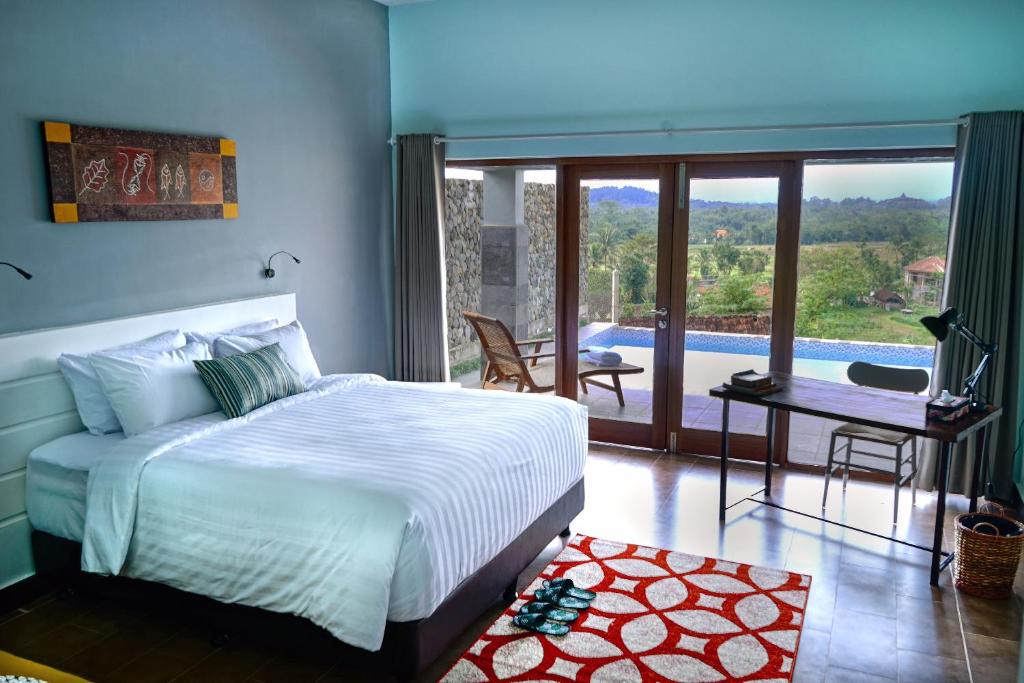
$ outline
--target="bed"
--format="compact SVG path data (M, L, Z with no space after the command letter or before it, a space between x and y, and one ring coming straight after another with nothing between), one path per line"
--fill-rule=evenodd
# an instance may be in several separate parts
M212 598L308 619L351 647L385 652L399 675L412 676L436 657L503 590L514 585L519 573L583 508L582 474L587 438L585 409L563 399L463 390L451 385L402 385L374 375L328 375L305 392L271 404L231 421L218 412L165 425L130 438L73 433L50 439L32 450L26 466L26 507L41 571L61 552L79 557L83 569L92 574L131 577Z

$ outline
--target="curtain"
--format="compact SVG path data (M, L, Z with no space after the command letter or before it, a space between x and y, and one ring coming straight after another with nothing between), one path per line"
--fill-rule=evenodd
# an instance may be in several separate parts
M999 348L979 386L983 399L1003 408L1003 415L990 429L986 445L987 472L981 474L989 484L986 496L1009 502L1014 488L1015 460L1022 406L1022 338L1024 334L1024 180L1024 112L971 113L967 126L960 131L957 147L955 178L943 305L955 307L965 318L967 325L985 341L997 344ZM980 353L958 334L952 333L938 348L932 386L933 394L945 388L958 395L963 381L980 361ZM950 490L962 493L970 491L975 448L973 438L954 449L950 470ZM934 442L927 442L919 478L925 489L937 484L937 448Z
M399 381L447 381L449 373L447 343L443 236L444 224L444 146L434 143L434 135L421 134L397 136L397 175L395 249L395 375Z

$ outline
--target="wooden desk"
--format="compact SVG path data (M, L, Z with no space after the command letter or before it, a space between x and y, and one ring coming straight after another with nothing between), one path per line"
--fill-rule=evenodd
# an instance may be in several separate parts
M987 411L972 414L950 424L926 420L925 406L929 397L811 379L772 371L773 380L783 387L781 391L763 396L754 396L730 390L721 385L710 390L710 396L722 399L720 498L719 519L725 520L729 438L729 403L736 401L768 408L765 483L765 496L771 498L771 486L774 419L776 409L905 433L939 441L936 518L933 545L929 548L789 509L767 501L751 498L747 499L925 550L932 553L930 582L937 586L939 574L953 559L953 553L942 553L942 543L949 467L953 446L978 431L970 507L971 511L976 510L986 430L1001 414L1001 408L989 407Z

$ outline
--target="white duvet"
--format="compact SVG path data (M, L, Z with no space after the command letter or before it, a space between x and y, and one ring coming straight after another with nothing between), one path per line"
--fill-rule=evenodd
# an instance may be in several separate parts
M343 641L372 651L380 648L386 620L405 621L427 617L458 584L483 565L583 476L587 437L586 409L565 399L387 382L375 375L336 375L323 378L312 389L230 421L218 413L167 425L131 438L111 449L90 471L82 562L84 571L124 575L159 582L228 602L235 602L307 617Z

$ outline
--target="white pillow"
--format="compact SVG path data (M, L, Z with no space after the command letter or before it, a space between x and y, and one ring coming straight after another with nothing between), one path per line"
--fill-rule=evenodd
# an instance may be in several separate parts
M119 432L122 428L90 362L91 354L62 354L57 361L58 366L73 393L75 403L84 426L93 434L100 435ZM180 330L172 330L143 340L97 352L125 356L130 356L142 351L161 351L180 348L186 344L186 338Z
M207 344L212 349L217 338L224 336L231 335L235 336L242 335L249 335L264 332L278 327L279 322L276 318L263 321L244 325L226 330L215 332L186 332L185 336L187 343L199 342Z
M211 360L209 347L201 343L192 343L178 349L140 353L131 357L100 353L92 355L91 361L106 394L126 434L131 436L168 423L217 411L220 407L203 382L193 364L194 360Z
M214 354L217 358L253 351L275 343L279 344L293 369L298 373L306 387L313 381L320 378L321 374L311 350L306 333L297 320L290 324L257 334L242 336L224 336L217 339L214 345Z

